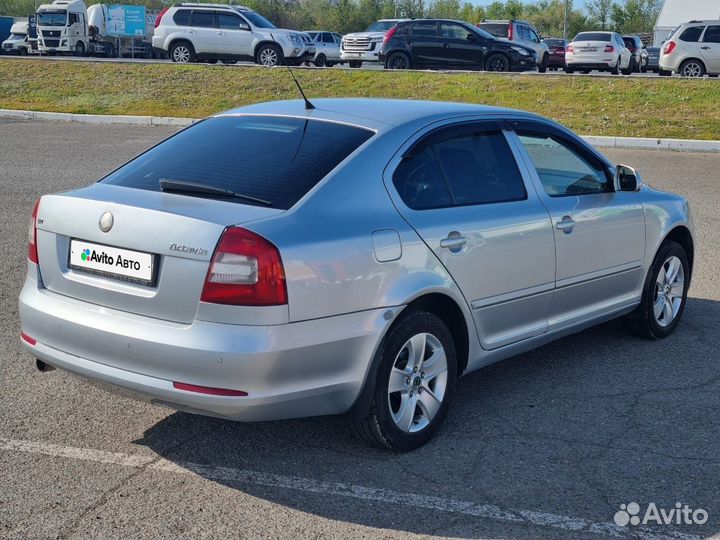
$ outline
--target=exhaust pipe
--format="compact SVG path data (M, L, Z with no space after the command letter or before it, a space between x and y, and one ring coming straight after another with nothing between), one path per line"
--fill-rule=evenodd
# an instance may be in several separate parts
M51 371L56 369L56 368L50 365L39 359L36 359L36 366L39 372L46 372Z

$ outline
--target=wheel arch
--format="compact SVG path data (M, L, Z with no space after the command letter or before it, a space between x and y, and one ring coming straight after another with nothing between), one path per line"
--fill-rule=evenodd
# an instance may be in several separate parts
M258 50L265 45L274 45L280 50L282 55L284 56L283 48L278 42L268 39L258 41L254 46L253 51L253 58L257 59Z
M689 57L684 59L683 59L678 66L678 72L682 69L683 65L684 65L688 62L693 61L697 62L702 65L703 69L707 74L707 67L705 63L702 59L695 57Z
M186 43L192 47L192 50L195 51L195 47L190 39L183 37L173 37L168 40L167 49L168 54L169 54L173 46L179 43Z
M658 248L659 249L668 242L673 241L681 245L687 254L691 276L694 264L694 241L690 229L686 226L681 224L676 226L669 231L663 239Z

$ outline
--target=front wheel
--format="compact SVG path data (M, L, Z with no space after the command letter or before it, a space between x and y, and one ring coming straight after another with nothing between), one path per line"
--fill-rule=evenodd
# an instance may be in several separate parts
M379 364L373 390L373 400L368 414L363 418L355 420L356 431L362 440L374 446L399 451L413 450L427 443L439 428L447 413L454 390L457 373L456 353L452 336L443 321L435 315L426 312L411 311L404 312L387 334L379 351Z
M321 53L321 54L317 55L317 56L314 61L314 65L317 67L322 67L326 65L326 59L325 55Z
M78 57L84 57L86 51L84 43L80 41L76 43L75 52L75 56Z
M650 268L643 290L641 303L635 311L628 316L631 330L638 335L654 339L663 338L671 334L679 322L685 307L691 272L686 252L680 244L671 241L664 244L658 252Z
M485 64L485 71L502 72L510 71L510 63L507 57L502 54L492 54L487 60Z
M283 62L283 55L281 50L278 46L271 44L265 44L258 48L256 55L256 63L268 67L273 67L279 65Z

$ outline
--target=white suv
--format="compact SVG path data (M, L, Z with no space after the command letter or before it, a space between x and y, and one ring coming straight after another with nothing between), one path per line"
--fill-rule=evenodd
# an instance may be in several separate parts
M343 36L341 44L341 50L340 57L343 62L349 62L350 68L360 68L365 61L378 62L378 54L386 33L399 22L407 21L411 19L383 19L372 23L365 32L351 33Z
M181 3L167 9L160 13L155 23L155 30L152 42L155 52L168 54L172 61L183 63L201 60L250 60L265 66L275 66L283 63L298 65L313 58L316 52L313 44L305 40L300 32L276 28L272 23L257 13L243 6L193 3Z
M693 21L681 25L674 30L662 47L659 63L660 75L669 75L674 72L686 77L701 77L706 74L717 77L720 73L720 20L711 20L709 21Z

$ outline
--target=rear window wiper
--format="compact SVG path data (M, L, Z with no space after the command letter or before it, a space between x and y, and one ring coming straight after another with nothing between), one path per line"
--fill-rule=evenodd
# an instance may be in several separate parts
M177 192L194 193L212 195L216 195L225 197L242 199L272 207L272 202L264 199L238 193L228 189L191 182L186 181L162 178L159 181L160 189L165 192Z

